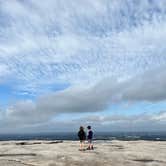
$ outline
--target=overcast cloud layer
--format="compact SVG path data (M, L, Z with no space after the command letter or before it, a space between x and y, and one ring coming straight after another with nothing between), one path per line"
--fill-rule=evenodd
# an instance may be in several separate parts
M63 131L68 132L70 131L75 132L78 130L79 124L84 125L82 126L92 125L94 131L109 131L134 132L143 131L148 132L152 131L154 132L158 131L159 132L165 131L166 119L166 111L162 111L158 113L145 113L137 115L125 115L99 116L90 116L79 118L75 118L69 119L65 121L60 121L58 120L46 122L44 123L28 124L11 123L7 123L3 124L1 121L1 132L4 133L17 133L22 132L26 133L43 132L61 132ZM15 129L12 128L14 127Z
M136 77L123 82L118 83L116 80L105 80L99 83L94 86L86 88L81 87L73 88L43 96L39 97L36 101L22 101L17 103L6 110L2 116L1 126L6 125L6 121L9 125L11 123L19 125L29 125L42 124L43 122L47 122L51 121L60 114L65 113L69 113L67 114L73 113L100 112L106 110L111 104L123 102L147 102L151 103L161 101L166 101L166 95L165 91L166 87L166 71L159 68L158 70L147 72L140 76L140 75L136 76ZM92 118L93 120L93 113Z
M165 51L166 27L166 4L165 0L152 1L148 0L142 0L138 1L130 0L83 0L72 0L67 2L64 0L50 0L41 3L40 0L31 1L7 0L0 0L0 73L1 81L4 80L16 83L13 88L17 93L23 93L38 94L47 91L59 81L73 85L77 85L93 84L103 79L103 77L116 77L119 79L125 79L132 76L136 73L140 73L147 69L166 63Z
M1 125L8 130L12 130L11 126L26 126L30 128L50 125L54 119L61 114L78 113L91 113L100 112L108 110L111 104L124 102L139 103L143 102L152 103L166 101L166 44L166 0L100 0L46 0L48 1L32 0L23 1L19 0L0 0L0 86L9 87L11 96L7 100L14 99L14 103L6 105L0 112ZM152 120L146 122L150 125ZM61 122L61 126L66 126Z

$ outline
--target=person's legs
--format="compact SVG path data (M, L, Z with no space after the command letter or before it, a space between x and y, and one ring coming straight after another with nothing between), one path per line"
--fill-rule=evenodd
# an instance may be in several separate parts
M82 150L82 140L80 140L80 150Z
M88 144L88 149L91 150L93 150L93 146L92 139L90 139L89 141L88 139L89 146Z
M82 140L80 140L80 150L84 150L84 141Z
M82 150L84 150L84 140L82 143Z
M88 139L88 146L87 150L90 150L91 148L91 141L92 140Z
M90 149L93 150L94 149L93 146L92 140L90 144Z
M80 151L82 148L82 143L80 141Z

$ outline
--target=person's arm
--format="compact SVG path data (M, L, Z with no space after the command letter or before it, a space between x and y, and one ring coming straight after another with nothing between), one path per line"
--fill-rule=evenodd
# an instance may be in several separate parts
M78 135L79 139L80 137L80 130L77 135Z
M87 133L87 137L89 137L89 130Z
M91 131L89 131L89 137L91 140L93 136L93 132Z

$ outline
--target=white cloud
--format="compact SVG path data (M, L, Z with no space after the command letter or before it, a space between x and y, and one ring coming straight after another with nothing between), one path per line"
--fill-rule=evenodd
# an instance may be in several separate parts
M3 120L3 118L1 122L0 121L1 127L0 133L6 133L10 132L11 133L20 132L24 133L29 132L31 133L36 132L48 132L69 131L67 132L72 131L76 132L78 129L80 125L86 126L91 125L94 131L120 131L124 132L129 131L135 131L133 132L140 131L149 131L147 132L156 131L165 131L166 120L165 117L166 111L160 111L162 112L152 113L145 113L134 115L118 115L96 116L84 116L80 118L75 117L71 118L68 118L68 119L64 121L55 119L54 120L41 123L19 123L12 120L8 121L8 122Z
M63 1L57 1L49 0L47 3L38 1L7 1L1 1L0 13L1 11L0 19L2 23L0 27L0 34L1 38L0 43L0 61L9 67L11 73L19 83L15 85L16 91L28 91L31 93L38 93L43 87L43 85L53 85L57 82L66 82L73 86L78 85L90 84L92 85L106 77L116 77L123 80L135 75L135 73L141 73L148 69L165 64L165 47L164 42L166 37L165 10L165 2L162 0L152 3L142 0L137 4L133 1L109 1L105 0L101 2L100 0L90 1L77 1L73 0L69 2Z
M0 76L4 76L8 74L9 72L8 66L3 64L0 64Z
M154 113L145 113L134 115L117 115L101 116L96 116L90 117L90 116L77 119L70 121L69 119L68 121L69 125L70 123L74 126L79 126L79 124L84 124L84 126L86 126L90 124L94 127L95 130L102 131L124 131L122 132L129 131L165 131L166 120L165 117L165 111L160 111L162 112Z
M105 110L111 102L118 101L129 101L133 102L138 101L156 102L166 100L165 90L166 86L166 71L165 73L166 58L165 54L166 48L165 44L166 38L166 1L160 0L151 2L147 0L134 1L130 0L83 0L73 0L69 1L63 0L59 1L55 0L42 1L38 0L32 1L6 0L4 1L0 0L0 82L5 79L11 85L14 92L25 95L30 94L36 97L37 101L19 101L6 110L2 115L4 127L9 120L14 125L23 124L29 126L30 124L35 125L46 123L50 121L53 117L62 113L70 113L93 112ZM67 90L44 95L56 87L57 83L62 83L70 86Z
M99 112L106 110L110 105L114 103L129 102L147 102L152 103L162 101L166 101L166 95L165 91L166 83L165 79L166 75L166 71L160 69L149 71L142 75L138 75L134 78L127 81L119 82L116 80L110 80L106 79L95 85L87 88L83 87L71 88L39 97L36 101L27 100L18 102L7 109L5 114L1 115L4 122L10 121L18 125L22 124L27 125L42 123L46 123L52 120L58 116L62 114L79 113L90 113ZM164 115L163 113L162 116L154 117L152 118L155 120L163 119ZM99 120L103 121L102 116ZM117 121L119 119L114 119Z

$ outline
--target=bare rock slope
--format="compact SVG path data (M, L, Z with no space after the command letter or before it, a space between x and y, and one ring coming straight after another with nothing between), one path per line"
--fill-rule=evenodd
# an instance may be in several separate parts
M0 166L88 166L148 166L166 166L166 142L154 141L104 141L99 141L95 143L95 149L91 151L86 150L82 152L78 150L79 146L79 142L73 141L64 141L66 142L58 141L23 141L25 142L19 141L2 141L0 144Z

